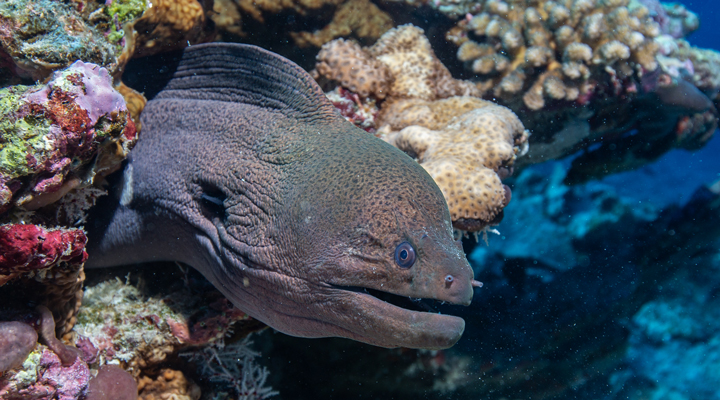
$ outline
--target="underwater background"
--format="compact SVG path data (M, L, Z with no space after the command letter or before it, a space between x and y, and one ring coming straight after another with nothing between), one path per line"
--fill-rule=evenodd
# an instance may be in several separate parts
M0 0L0 250L0 320L28 323L40 334L26 333L24 346L0 338L0 398L93 399L91 382L136 382L141 399L616 399L691 400L720 399L720 140L717 129L720 83L720 3L710 0L659 4L655 0L293 1L157 1L152 8L144 0ZM400 148L426 167L446 195L456 229L477 280L484 282L469 307L434 304L435 311L464 317L467 326L458 344L447 350L383 349L345 339L301 339L278 333L238 310L193 269L173 262L84 271L87 211L118 182L118 171L136 141L142 141L141 109L160 91L175 70L183 47L209 41L252 43L283 55L311 73L342 115L357 126ZM396 139L416 127L442 133L468 109L491 109L492 122L473 122L482 143L502 150L453 160L458 177L497 195L474 208L451 197L420 150ZM347 58L365 79L359 83L342 73ZM102 99L100 107L83 100L89 86ZM66 363L59 339L78 350ZM13 363L10 347L28 347ZM45 107L29 120L25 110ZM79 122L71 117L87 111L88 119ZM501 134L483 126L508 126ZM11 327L2 323L0 331L8 338ZM468 149L475 144L457 142L455 148ZM27 241L40 236L45 247ZM61 145L53 135L68 133ZM507 6L524 10L516 16Z

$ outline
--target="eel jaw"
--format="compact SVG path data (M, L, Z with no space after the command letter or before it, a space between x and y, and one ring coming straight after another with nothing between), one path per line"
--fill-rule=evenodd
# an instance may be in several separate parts
M332 285L333 289L339 291L334 296L336 302L341 301L341 309L349 309L352 314L344 317L345 321L335 324L346 331L342 336L377 346L391 348L398 347L439 350L451 347L460 339L464 331L465 323L463 318L431 312L415 311L394 305L359 289Z

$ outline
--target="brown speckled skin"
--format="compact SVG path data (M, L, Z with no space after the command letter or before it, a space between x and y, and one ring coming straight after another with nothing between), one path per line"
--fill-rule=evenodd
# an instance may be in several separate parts
M404 153L346 122L336 112L309 76L291 62L258 48L233 44L198 45L187 51L173 81L146 107L142 116L143 132L125 172L122 199L108 224L91 245L88 266L106 266L155 260L179 260L195 267L242 310L282 332L303 337L341 336L384 347L441 348L452 346L462 335L464 321L457 317L406 310L351 288L370 288L412 298L430 298L466 305L472 300L472 272L460 247L453 240L449 213L441 193L429 175ZM417 260L409 270L398 267L393 259L396 246L405 240L416 248ZM221 208L203 199L203 195L224 199ZM448 275L455 277L452 283L445 283Z

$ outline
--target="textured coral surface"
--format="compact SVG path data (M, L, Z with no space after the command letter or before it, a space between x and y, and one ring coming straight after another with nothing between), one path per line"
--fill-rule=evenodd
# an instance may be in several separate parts
M715 84L711 83L720 73L714 51L693 50L682 39L673 39L697 28L695 16L681 7L662 5L656 1L614 0L510 1L486 0L477 3L482 9L461 21L447 33L447 39L458 46L457 57L474 76L485 97L495 99L515 111L533 135L529 155L520 161L520 166L564 157L583 149L591 150L577 158L567 178L567 183L577 183L642 166L674 148L694 149L703 146L715 132L718 117Z
M372 128L378 128L378 135L415 158L429 173L441 189L449 205L454 227L466 231L480 231L502 219L502 209L510 201L510 191L500 180L510 175L517 155L526 147L528 135L519 119L508 109L470 95L481 94L472 82L454 79L435 54L422 29L408 24L386 32L373 47L364 48L352 41L338 39L323 46L317 58L316 73L319 77L340 83L339 93L353 102L342 101L343 97L331 92L329 97L344 116L353 122L362 121L359 126L370 123ZM378 117L370 119L358 115L364 104L380 98Z
M447 69L436 56L422 29L409 25L404 25L386 32L372 47L363 48L355 42L339 39L324 45L318 55L316 69L319 76L337 81L344 87L364 97L372 95L377 98L413 98L432 100L453 96L476 95L480 93L472 82L457 80L453 78Z
M205 297L189 292L185 289L166 296L156 297L146 297L135 287L116 280L111 280L86 289L82 307L77 318L77 324L74 329L79 338L87 338L98 351L97 357L103 362L122 362L134 376L138 376L142 368L158 364L180 349L193 345L205 345L224 338L236 322L249 319L244 313L234 307L216 292L205 293Z
M14 205L20 205L27 209L36 209L56 201L71 189L91 183L94 175L102 170L114 167L126 156L136 139L136 131L122 96L111 87L112 81L107 70L92 64L77 61L71 67L55 73L48 84L31 87L19 86L0 89L0 132L2 136L0 143L0 211L5 211ZM89 165L96 157L102 160L113 160Z
M516 157L527 140L527 133L517 116L507 108L473 97L452 97L447 99L430 102L418 99L400 100L384 106L377 122L383 126L379 131L383 139L411 155L428 171L442 191L448 203L454 228L468 231L480 231L488 225L497 223L502 216L502 210L510 200L510 189L502 184L501 179L510 175Z
M528 109L541 110L548 101L582 101L593 93L595 74L617 75L621 80L633 75L641 68L649 72L657 68L655 57L658 46L652 39L661 33L659 25L651 17L646 7L624 0L595 2L586 0L543 1L531 0L506 2L497 0L486 0L482 12L462 21L448 33L448 39L460 46L457 55L483 82L484 87L509 103L521 100Z
M7 0L0 3L0 55L6 55L12 61L14 73L34 80L43 79L54 70L68 66L77 60L94 63L115 71L118 67L118 59L123 48L108 41L101 31L97 29L65 2L49 0Z

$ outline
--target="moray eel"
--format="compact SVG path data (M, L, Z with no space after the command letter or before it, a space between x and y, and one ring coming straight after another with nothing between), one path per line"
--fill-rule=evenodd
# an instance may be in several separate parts
M473 273L459 244L454 240L449 211L442 194L430 176L406 154L343 120L308 73L288 60L254 46L215 43L187 48L172 79L142 112L143 135L129 157L117 195L97 212L106 215L89 228L90 236L88 268L164 260L176 260L195 267L242 311L282 332L299 337L344 337L379 346L440 349L452 346L463 334L464 321L457 317L407 309L380 298L426 298L469 306L473 295Z

